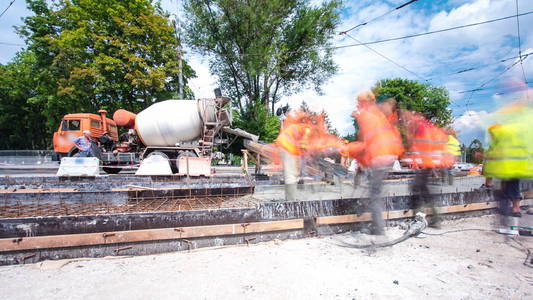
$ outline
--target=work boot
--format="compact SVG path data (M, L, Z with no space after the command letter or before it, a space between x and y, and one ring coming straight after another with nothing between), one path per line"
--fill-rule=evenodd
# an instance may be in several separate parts
M285 184L285 200L288 201L296 201L297 199L296 194L297 196L297 184Z
M299 179L298 183L297 184L297 189L300 190L304 190L305 186L305 182L304 179Z

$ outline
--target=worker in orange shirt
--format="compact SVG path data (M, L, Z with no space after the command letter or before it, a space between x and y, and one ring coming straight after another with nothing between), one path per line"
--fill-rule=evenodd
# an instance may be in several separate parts
M363 169L367 173L370 185L370 209L372 214L373 230L373 234L380 235L384 235L384 227L385 223L382 214L384 205L381 198L382 186L382 182L391 168L393 164L403 152L403 148L401 138L398 130L391 125L385 114L376 103L375 95L369 91L360 94L357 98L357 110L353 114L359 125L358 140L347 145L344 151L350 158L356 159Z
M444 129L440 128L431 122L427 120L419 113L406 112L402 112L402 122L406 132L408 144L408 149L406 156L412 160L415 170L415 178L411 187L412 193L415 197L414 207L416 211L421 211L424 205L428 205L433 211L434 216L429 225L435 227L440 227L440 218L436 209L433 197L430 192L429 187L429 179L439 170L447 165L446 153L447 149L448 137Z
M285 193L285 197L286 201L293 201L297 200L297 185L300 178L302 157L307 146L312 132L312 126L305 123L289 123L282 129L275 142L281 153L281 159L284 173Z

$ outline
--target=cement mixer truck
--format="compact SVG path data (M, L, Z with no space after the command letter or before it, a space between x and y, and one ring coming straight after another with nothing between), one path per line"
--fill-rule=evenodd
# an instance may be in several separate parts
M156 103L137 114L121 109L115 112L112 120L106 117L106 110L99 110L100 115L92 114L69 114L64 116L57 132L55 131L53 141L56 160L66 156L76 156L78 151L72 141L74 137L81 136L84 130L90 130L94 141L93 147L93 156L98 157L105 172L115 174L120 172L124 167L139 164L153 156L168 161L172 173L189 173L191 164L203 170L198 173L204 175L210 168L211 156L214 146L229 141L221 136L223 130L235 134L235 130L228 127L231 123L231 113L223 107L229 102L229 98L221 96L219 91L215 91L216 98L189 100L168 100ZM117 126L124 128L124 132L119 138Z

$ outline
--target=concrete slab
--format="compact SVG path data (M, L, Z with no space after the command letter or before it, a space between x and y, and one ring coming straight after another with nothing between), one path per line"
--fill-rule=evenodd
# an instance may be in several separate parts
M35 264L0 267L0 293L7 299L47 299L51 298L86 299L94 298L135 299L143 298L172 299L421 299L530 299L533 295L531 288L533 281L530 269L522 264L525 258L525 251L505 236L483 231L460 231L453 233L408 240L391 248L363 251L338 246L340 241L368 242L370 238L364 234L352 233L325 237L283 241L276 240L248 246L225 246L221 244L208 249L105 260L72 261L62 267L50 270ZM428 233L440 233L450 230L494 228L497 221L493 216L444 222L442 230L427 229ZM519 241L526 246L533 247L532 239L520 237ZM387 234L394 237L402 232L398 229L390 229ZM155 244L144 247L159 247Z

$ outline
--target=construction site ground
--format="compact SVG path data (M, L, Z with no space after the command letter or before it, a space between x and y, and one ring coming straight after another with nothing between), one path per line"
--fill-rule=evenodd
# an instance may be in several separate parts
M367 243L373 237L358 233L350 233L298 240L277 241L247 246L232 246L136 257L117 257L98 259L83 259L41 262L37 264L0 267L0 293L3 299L318 299L533 299L533 269L523 264L526 257L525 247L533 248L533 238L525 236L512 238L489 231L466 230L439 235L421 235L391 247L371 250L361 250L340 246L344 243ZM497 216L484 216L444 222L442 229L425 229L429 233L440 233L451 230L472 229L492 230L498 226ZM399 236L403 231L397 227L388 229L388 237ZM533 216L523 215L521 222L533 223Z

